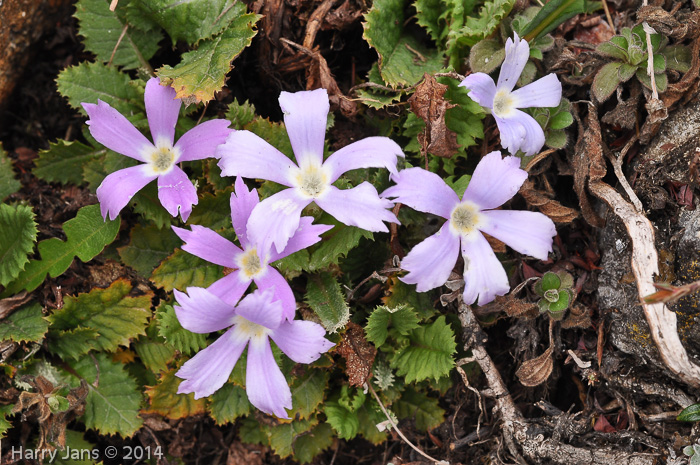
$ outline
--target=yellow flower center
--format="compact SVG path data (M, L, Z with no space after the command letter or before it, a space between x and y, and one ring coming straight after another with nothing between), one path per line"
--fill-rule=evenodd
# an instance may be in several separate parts
M265 264L262 263L257 253L256 248L251 248L239 256L238 261L238 265L240 270L246 279L252 279L262 273L265 268Z
M243 317L238 315L234 317L234 324L251 339L256 338L265 338L270 334L271 330L263 326L248 320Z
M483 223L483 216L480 212L478 206L468 200L457 205L451 213L450 224L454 231L458 234L464 236L469 236L477 231L479 225Z
M515 100L509 91L505 89L500 89L502 90L497 91L494 98L492 109L494 115L501 117L507 117L514 110L515 106Z
M170 170L174 164L175 158L175 151L173 147L165 146L161 146L155 148L150 157L150 165L155 173L164 173Z
M295 185L301 192L305 196L312 198L318 198L326 191L329 185L329 177L322 166L309 164L298 171L294 177Z

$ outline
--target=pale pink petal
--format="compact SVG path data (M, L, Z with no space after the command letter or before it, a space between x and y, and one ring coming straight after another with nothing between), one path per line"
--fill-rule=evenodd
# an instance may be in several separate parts
M327 352L334 344L325 338L326 331L320 324L309 321L297 320L284 322L269 335L277 345L289 358L298 363L310 364L319 358L321 354Z
M146 169L148 165L138 165L113 172L107 176L96 190L97 197L100 205L102 215L105 220L109 213L110 220L114 220L137 192L142 189L145 185L154 180L158 176L150 174Z
M560 104L562 95L562 85L555 74L551 73L531 83L512 92L511 94L516 100L514 104L515 108L546 107L556 107Z
M401 268L410 272L400 279L405 283L417 285L416 290L421 293L442 285L447 281L459 255L460 245L460 238L449 230L449 222L446 222L437 233L427 238L415 246L401 262Z
M551 219L541 213L528 211L515 211L494 210L481 212L489 219L480 230L500 240L518 252L543 260L548 259L548 253L552 251L553 238L556 234L556 228Z
M201 123L188 131L176 142L175 147L179 149L180 155L178 161L185 161L198 160L211 157L215 157L216 149L219 145L224 144L229 134L234 130L229 128L230 122L222 119L215 119Z
M230 305L234 306L238 304L239 301L253 280L245 278L239 270L235 270L222 278L216 281L206 289L211 293L215 295Z
M389 209L393 207L393 202L380 198L374 186L367 182L364 182L354 188L343 190L330 186L322 198L317 198L316 203L319 207L344 224L375 232L388 232L387 226L382 222L399 223L396 217Z
M263 412L274 415L280 418L289 418L285 409L292 409L292 398L290 389L285 378L273 357L268 337L251 339L247 357L246 382L246 390L250 403Z
M478 299L478 305L484 305L490 302L498 295L505 295L510 289L509 283L505 270L497 258L488 242L482 234L477 233L470 236L469 240L462 239L461 249L465 264L464 271L465 289L463 295L464 303L471 305Z
M301 217L299 227L287 244L285 248L281 253L277 253L274 249L270 252L269 262L273 262L305 248L309 247L321 240L320 235L330 230L334 226L326 225L312 225L314 217Z
M236 307L236 314L255 324L260 325L273 330L279 327L284 318L282 304L280 301L275 299L274 293L274 289L271 288L259 289L243 298Z
M221 336L217 340L185 363L175 375L185 380L179 384L177 394L183 394L194 393L195 399L210 396L225 384L247 344L248 340L234 327Z
M309 163L317 165L322 163L327 119L330 107L326 89L321 89L310 91L303 91L292 93L282 91L279 98L280 106L284 114L284 119L287 131L298 165L302 167Z
M294 319L296 308L296 301L292 289L284 277L273 267L267 265L265 273L262 276L253 278L259 290L272 290L275 300L281 303L284 318L290 320Z
M189 287L186 294L174 289L174 295L179 305L175 305L174 308L178 319L183 328L195 333L207 333L219 331L232 326L235 313L235 307L225 302L215 295L211 293L206 289L197 287Z
M521 159L514 157L508 157L502 158L501 153L494 151L483 157L477 166L465 191L463 199L471 201L478 205L482 210L496 208L512 198L518 191L523 182L527 179L527 172L519 168Z
M383 192L380 196L393 198L396 203L401 203L419 211L429 213L445 218L449 218L453 209L459 201L457 194L436 174L417 167L402 170L397 175L392 177L396 184Z
M493 105L494 98L496 93L496 86L492 78L487 74L479 72L471 74L464 79L459 85L469 89L469 97L475 102L483 107L491 109Z
M502 144L511 154L515 154L519 150L523 151L527 157L538 153L543 146L545 141L545 136L542 128L533 117L522 111L514 109L507 118L502 118L494 115L498 127L501 134L501 140Z
M175 129L181 104L181 100L176 98L176 92L171 86L161 86L159 78L151 78L146 85L144 98L148 122L155 146L163 146L172 147L174 140Z
M279 254L284 250L289 240L299 228L301 212L312 200L300 198L295 189L286 189L271 196L259 203L253 210L249 218L247 226L247 236L249 241L254 244L258 244L258 250L265 251L271 250L273 243Z
M514 33L514 40L509 38L506 43L505 52L505 59L501 67L496 89L504 88L511 92L520 77L529 57L529 45L527 41L519 39L517 33Z
M225 143L216 147L215 157L220 159L218 166L222 169L222 176L240 176L251 179L266 179L287 186L291 186L290 177L292 168L296 167L293 161L260 137L247 130L231 132Z
M209 262L226 267L232 268L236 268L235 258L242 253L241 249L211 229L198 225L192 225L191 230L192 231L174 226L171 228L185 244L181 248L189 253Z
M350 144L337 151L328 157L322 166L330 168L331 176L329 182L333 183L344 173L348 171L360 168L385 168L391 173L395 175L397 172L397 157L404 157L402 150L394 141L386 137L369 137Z
M89 117L87 123L91 134L99 143L112 150L121 154L143 162L147 161L145 156L154 150L154 145L122 115L108 104L98 99L98 104L81 103Z
M172 170L167 174L158 177L158 196L163 206L173 217L177 216L179 211L183 221L186 221L192 211L192 207L198 203L198 199L196 190L184 171L177 166L173 166Z
M500 133L501 145L511 154L515 155L521 147L526 136L525 128L516 122L507 121L495 115L494 116ZM520 110L512 110L512 114Z
M239 241L243 247L248 248L249 242L247 236L247 223L253 209L258 205L259 201L257 190L253 189L249 190L241 177L237 177L235 183L235 189L230 198L230 204L232 224Z

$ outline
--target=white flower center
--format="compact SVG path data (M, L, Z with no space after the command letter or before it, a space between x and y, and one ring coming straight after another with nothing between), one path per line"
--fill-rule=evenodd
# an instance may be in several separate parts
M327 190L330 184L329 181L330 176L328 174L321 165L309 164L299 169L293 176L293 180L295 187L297 187L303 196L316 199L322 196Z
M272 331L265 327L256 323L250 321L239 315L238 315L233 318L234 323L238 328L238 329L252 339L258 339L267 337Z
M508 117L512 113L515 108L515 99L512 95L511 92L506 89L501 89L496 92L493 103L492 110L493 114L500 117Z
M237 260L237 264L241 272L246 279L252 279L258 276L264 272L266 264L261 261L257 253L257 248L252 248L239 255Z
M450 225L454 232L462 236L468 237L478 231L478 226L484 223L484 217L481 213L477 205L468 201L464 201L456 206L453 210L450 217Z
M176 151L173 147L166 145L160 146L154 148L149 157L150 159L149 164L154 173L161 174L169 172L175 164L176 156Z

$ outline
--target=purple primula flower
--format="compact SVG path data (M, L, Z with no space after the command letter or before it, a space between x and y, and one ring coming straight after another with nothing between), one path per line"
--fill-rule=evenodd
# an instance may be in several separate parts
M242 248L238 247L209 228L193 224L192 231L172 226L173 231L185 242L182 249L205 260L234 270L210 286L208 291L232 305L236 304L253 281L259 289L275 288L275 299L282 303L285 318L293 320L296 308L296 302L291 288L282 275L269 264L302 249L306 248L320 241L320 235L333 227L325 225L312 225L313 218L307 217L301 218L298 228L281 253L276 252L268 242L267 246L255 236L246 233L247 223L252 210L260 203L256 190L248 190L242 178L238 177L230 200L232 223Z
M345 172L358 168L383 167L396 174L397 157L404 154L396 143L385 137L370 137L353 143L336 152L323 161L325 131L329 106L328 96L325 89L292 93L282 92L279 98L280 105L284 113L284 119L297 164L259 137L248 131L238 131L230 135L225 144L219 147L216 152L223 175L270 180L291 188L281 191L262 201L252 213L248 225L249 237L265 237L265 243L274 243L278 252L283 250L288 240L298 228L302 209L312 202L344 224L355 226L371 231L387 231L384 221L398 223L395 215L387 210L393 203L379 197L375 188L366 181L351 189L341 190L331 185Z
M187 132L173 145L176 125L182 100L175 98L176 92L170 87L161 86L158 78L151 78L147 83L144 96L147 117L153 139L153 144L122 115L108 104L99 99L97 104L81 103L89 117L88 124L92 135L99 143L114 151L142 162L142 164L117 171L107 176L96 191L103 217L114 220L135 194L151 181L158 179L158 196L164 208L173 216L180 214L185 222L198 201L195 188L183 170L176 165L180 162L203 159L214 155L216 146L223 143L233 130L228 128L230 122L220 119L215 119L200 124Z
M538 153L544 144L545 138L543 130L534 118L517 108L544 107L557 107L561 101L562 87L556 75L553 73L514 91L513 89L521 74L529 58L529 43L525 40L520 40L516 32L513 40L509 38L506 43L505 59L502 65L497 84L486 73L475 73L468 76L459 84L470 90L469 97L481 106L491 110L500 132L502 146L514 155L520 149L528 156Z
M230 328L214 342L185 363L175 375L185 380L179 385L178 393L195 393L195 399L210 396L224 385L245 348L248 344L246 376L246 391L250 402L258 409L281 418L289 418L286 409L292 409L292 398L290 389L274 358L269 341L270 337L282 351L295 362L308 364L316 360L334 345L324 337L325 329L315 322L301 320L287 321L284 317L282 303L274 299L273 289L257 290L244 298L235 306L225 302L203 288L191 287L187 289L188 295L174 290L179 306L175 306L177 318L185 329L197 333L208 333Z
M465 286L463 297L465 303L472 304L478 299L480 306L493 300L496 295L503 295L509 291L509 283L504 269L480 230L502 241L518 252L543 260L547 259L556 231L553 222L543 214L529 211L516 211L494 210L514 196L527 177L527 173L519 168L520 159L512 156L502 159L500 152L491 152L482 159L475 170L461 200L457 195L438 175L420 168L403 169L394 179L397 184L383 192L382 196L390 197L417 210L438 215L448 220L438 232L416 245L402 261L401 267L410 272L401 280L410 284L417 284L418 292L424 292L444 284L447 280L457 260L460 250L464 259L464 276Z

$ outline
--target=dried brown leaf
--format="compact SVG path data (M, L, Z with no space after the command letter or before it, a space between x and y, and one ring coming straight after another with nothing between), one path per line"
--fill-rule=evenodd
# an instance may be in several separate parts
M375 347L367 342L363 328L355 323L350 322L337 349L338 353L346 360L346 372L351 386L363 386L371 376L371 369L377 351Z
M445 120L446 111L455 106L444 99L444 94L449 86L439 84L433 76L426 73L423 81L417 86L413 95L408 99L412 112L422 119L426 125L424 132L419 134L418 138L423 154L430 153L436 156L448 158L454 155L459 149L456 133L447 128Z
M494 304L502 308L509 317L535 317L539 314L538 305L532 302L527 302L521 299L516 298L510 294L503 296L497 296L494 301Z
M543 383L548 379L553 369L553 361L552 354L553 348L551 345L543 354L533 359L525 361L516 372L516 374L522 384L529 387L533 387Z
M582 305L576 304L570 308L566 319L562 320L561 327L565 329L576 328L583 328L581 329L589 328L591 325L590 313L587 308Z
M28 295L26 291L22 291L22 292L16 295L6 298L0 300L0 320L1 320L7 317L16 309L31 299L31 296Z
M579 216L577 211L568 207L565 207L545 193L536 189L532 181L527 180L522 186L519 192L529 205L536 207L541 212L557 223L568 224Z
M579 130L580 135L575 147L572 163L574 171L574 189L579 199L579 203L584 219L593 226L602 227L605 222L593 209L588 193L589 184L600 180L605 176L607 169L603 154L601 130L596 109L593 105L589 104L585 127L581 124Z

